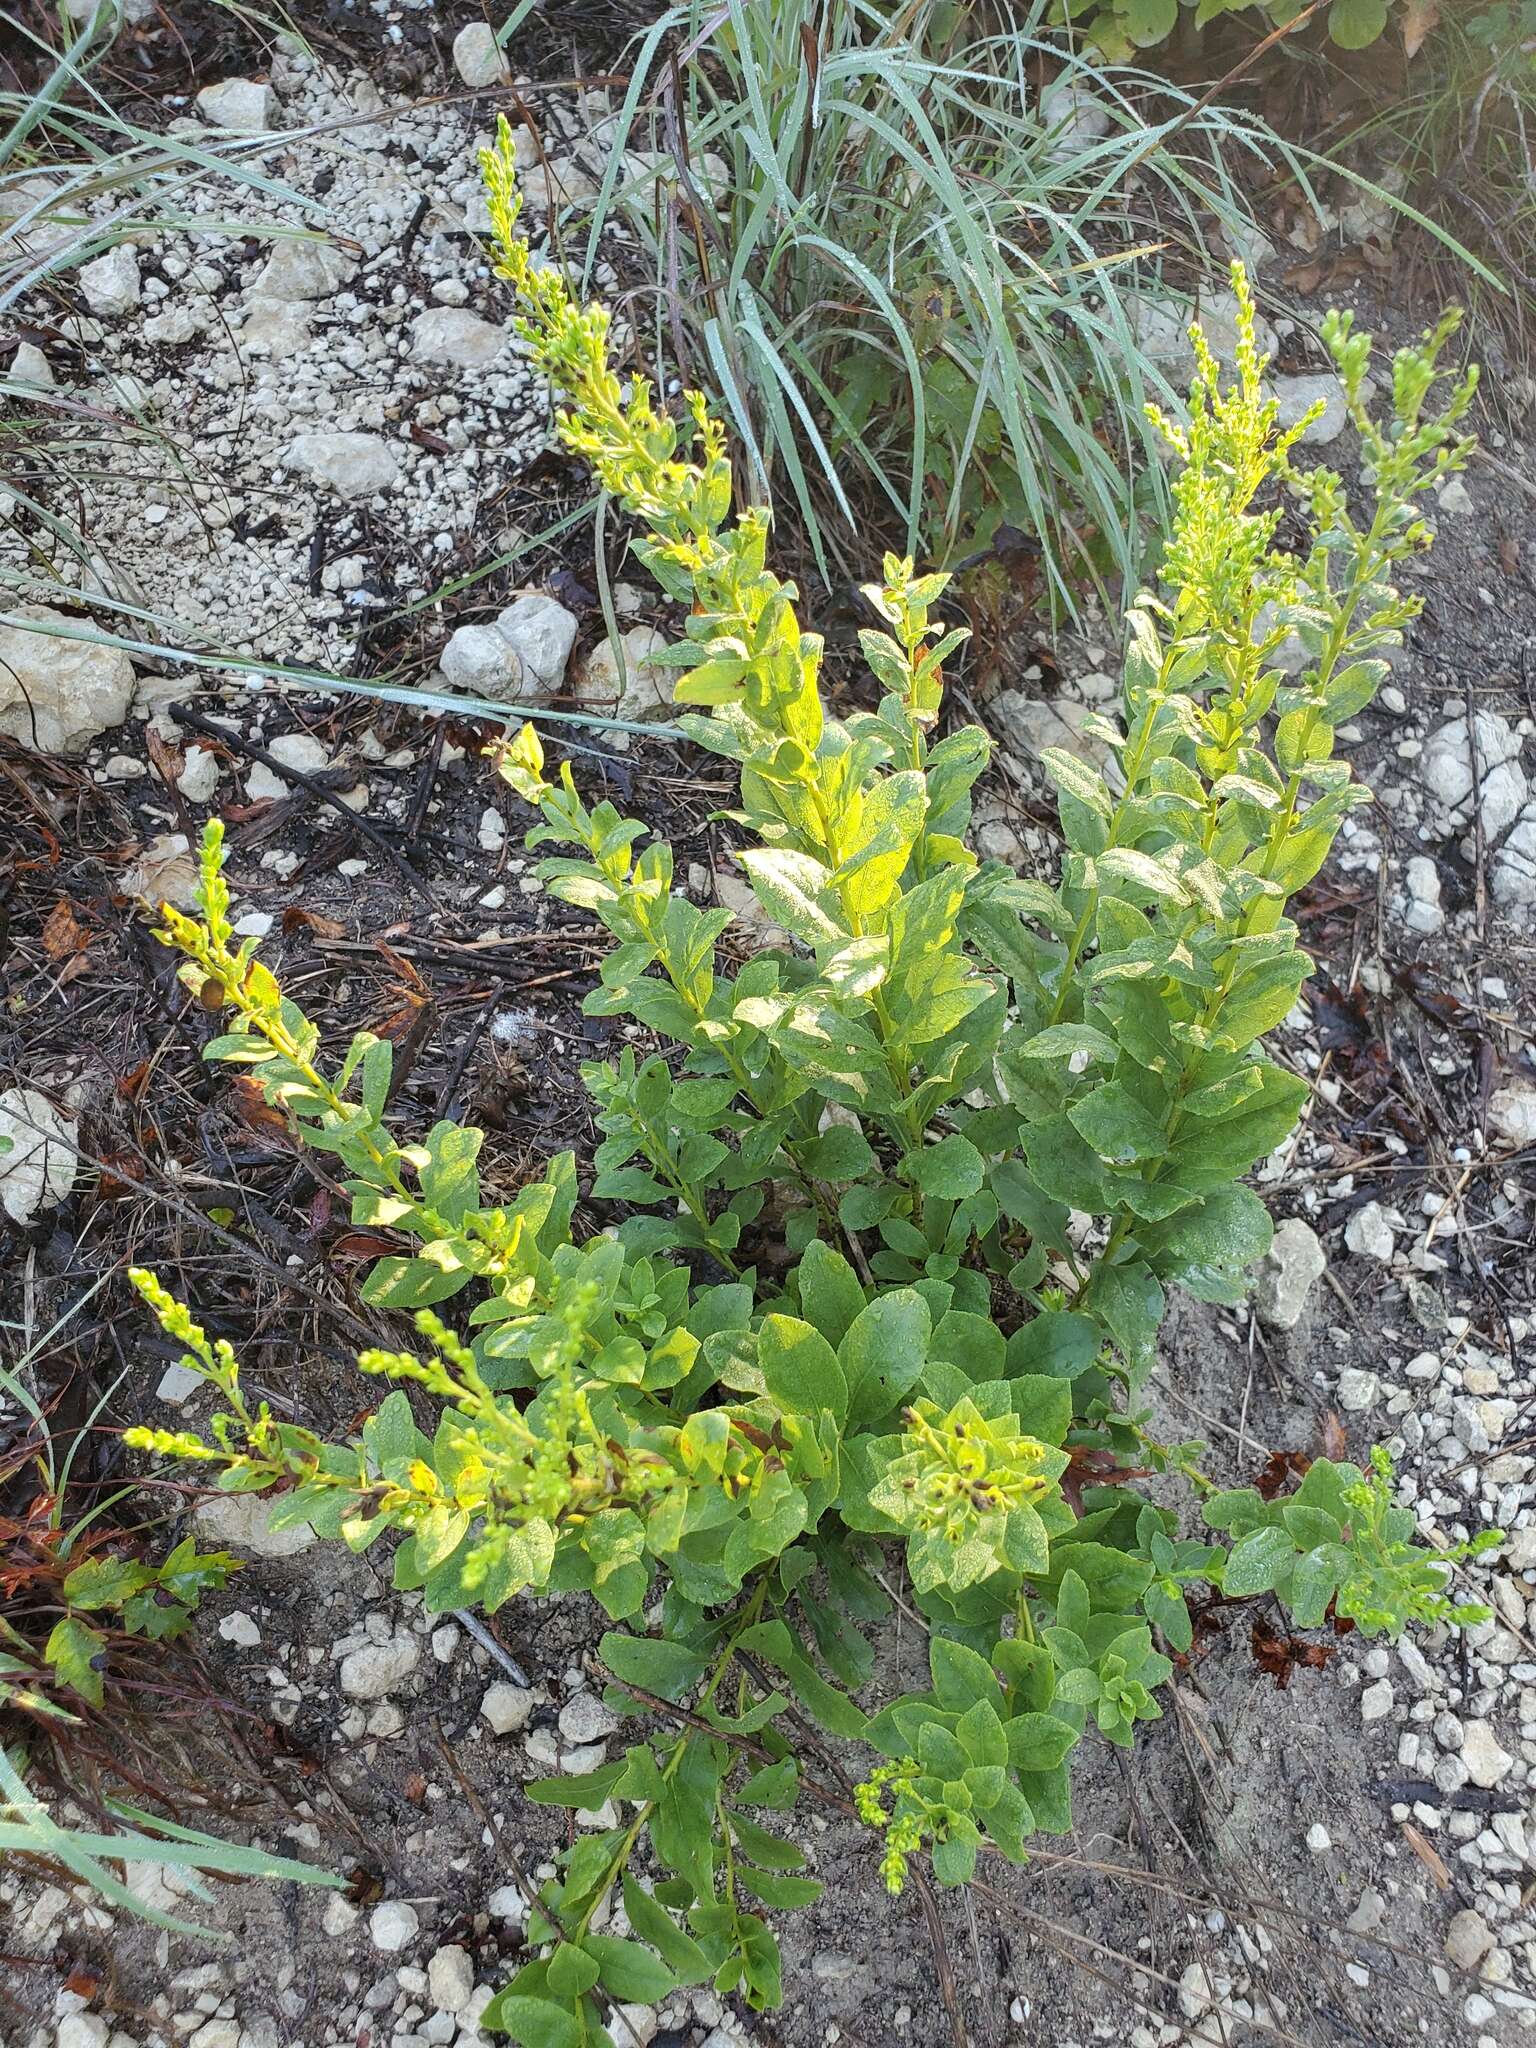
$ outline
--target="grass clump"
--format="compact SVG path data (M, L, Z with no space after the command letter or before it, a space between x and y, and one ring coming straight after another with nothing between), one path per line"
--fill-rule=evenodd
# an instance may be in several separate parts
M874 573L882 535L898 552L948 567L1015 529L1039 541L1048 604L1071 610L1086 574L1137 582L1142 513L1166 511L1143 402L1163 388L1139 345L1130 282L1166 251L1200 273L1213 224L1241 239L1251 218L1227 165L1268 153L1274 141L1260 125L1146 75L1063 58L1039 7L987 16L926 0L894 12L857 0L839 6L685 2L670 9L644 37L608 138L614 146L595 214L599 225L618 203L647 241L653 275L630 315L651 331L656 358L712 391L740 448L751 498L796 510L823 576Z

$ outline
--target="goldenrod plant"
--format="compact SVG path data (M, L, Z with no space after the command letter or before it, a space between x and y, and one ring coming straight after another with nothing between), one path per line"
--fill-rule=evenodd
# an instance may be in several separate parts
M736 765L741 870L783 938L735 970L717 949L731 918L674 890L671 850L546 762L530 727L500 752L501 773L536 810L545 884L614 936L588 1012L631 1017L668 1049L586 1070L603 1135L589 1197L608 1227L578 1226L576 1161L563 1155L507 1206L483 1202L475 1131L442 1121L417 1144L389 1130L390 1046L362 1033L333 1074L309 1022L230 926L217 825L206 836L200 918L165 909L160 932L202 1006L231 1016L207 1056L247 1064L300 1140L338 1156L358 1224L399 1237L363 1283L370 1305L413 1311L421 1345L359 1360L397 1388L345 1447L247 1404L236 1360L146 1273L137 1284L219 1399L210 1435L137 1429L130 1443L206 1466L226 1488L284 1487L273 1513L361 1547L394 1534L394 1578L437 1609L588 1590L617 1624L601 1643L621 1704L686 1709L595 1773L534 1786L532 1797L594 1812L529 1924L533 1955L483 2017L530 2048L609 2042L605 2010L703 1981L767 2007L782 1995L770 1911L815 1898L802 1850L758 1816L792 1811L803 1789L791 1713L880 1753L857 1796L893 1888L921 1854L941 1883L964 1882L984 1846L1023 1860L1030 1836L1071 1826L1069 1757L1090 1728L1127 1745L1192 1636L1190 1595L1281 1596L1306 1626L1345 1616L1368 1633L1481 1616L1448 1592L1462 1550L1424 1549L1385 1467L1317 1461L1293 1495L1218 1491L1192 1445L1157 1442L1143 1398L1169 1286L1236 1303L1271 1223L1242 1176L1292 1130L1306 1087L1260 1048L1308 972L1286 902L1318 869L1359 788L1334 752L1335 728L1366 705L1413 604L1391 585L1393 565L1428 541L1416 501L1465 459L1470 376L1444 386L1436 362L1453 322L1396 357L1390 422L1366 415L1368 341L1340 316L1326 333L1369 464L1371 499L1356 515L1336 474L1291 465L1303 424L1279 431L1240 268L1241 346L1230 386L1203 345L1187 419L1163 423L1177 465L1163 586L1131 610L1122 717L1091 722L1090 755L1050 753L1065 850L1054 882L978 862L966 843L970 790L990 751L979 728L942 728L944 672L962 637L934 620L945 580L889 560L863 650L884 693L877 709L834 718L818 689L822 645L769 565L766 515L736 514L723 433L696 395L675 416L609 363L607 313L581 305L522 239L507 131L484 161L501 260L533 359L564 400L558 431L646 530L640 554L689 616L673 658L693 737ZM885 1596L881 1554L900 1544L930 1640L931 1687L862 1711ZM1189 1480L1215 1541L1197 1542L1135 1483L1144 1471ZM1311 526L1299 556L1276 549L1282 489ZM418 1429L400 1386L415 1382L443 1404L433 1436ZM628 1931L598 1932L607 1900L622 1899Z

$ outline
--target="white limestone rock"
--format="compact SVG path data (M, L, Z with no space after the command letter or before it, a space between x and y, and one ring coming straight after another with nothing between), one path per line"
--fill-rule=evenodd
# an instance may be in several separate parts
M1021 759L1038 764L1047 748L1059 748L1103 772L1112 789L1124 787L1119 765L1105 744L1083 731L1093 708L1068 697L1045 699L1032 697L1012 688L998 693L987 706L989 724L1005 746Z
M286 468L308 476L350 502L368 499L392 488L399 481L400 465L392 445L377 435L360 432L309 430L297 434L289 443L283 458Z
M502 354L508 337L505 329L460 307L436 305L421 313L412 324L412 359L470 369L487 367Z
M0 733L42 752L78 756L102 733L121 723L130 713L136 679L127 653L122 649L59 635L90 630L89 623L44 605L20 606L15 616L35 622L35 630L22 625L0 625Z
M1404 921L1410 930L1425 936L1437 934L1444 927L1445 915L1441 903L1441 881L1436 863L1426 855L1417 855L1408 860L1405 873L1406 895Z
M73 1187L78 1165L77 1124L34 1087L15 1087L0 1094L0 1141L9 1140L9 1148L0 1142L0 1207L17 1225L29 1226L39 1215L61 1202Z
M296 732L276 736L268 742L266 749L277 761L307 775L312 775L330 766L330 755L324 744L311 734ZM246 779L246 794L250 800L283 800L291 794L295 785L263 762L254 762L248 771Z
M1321 1243L1312 1228L1300 1218L1289 1218L1278 1224L1269 1250L1259 1268L1255 1290L1255 1305L1260 1319L1273 1329L1287 1331L1295 1328L1304 1314L1314 1288L1326 1268L1326 1259Z
M620 643L624 672L621 680L619 659L612 640L605 638L585 658L577 684L577 693L584 707L632 722L664 721L674 714L673 687L680 671L657 663L653 656L669 644L666 636L648 625L635 625L622 634Z
M240 134L259 134L271 131L276 125L279 108L278 97L269 83L231 77L202 88L194 98L197 111L210 125Z
M1395 1233L1380 1202L1369 1201L1350 1216L1345 1228L1345 1242L1348 1249L1357 1255L1384 1264L1390 1264L1395 1248Z
M414 1907L404 1901L385 1901L374 1907L369 1924L370 1938L375 1949L385 1954L399 1954L414 1940L419 1930L419 1917Z
M79 284L92 313L103 319L120 317L137 309L141 299L141 282L137 257L131 245L123 242L82 266L78 273Z
M1486 838L1494 839L1514 821L1528 798L1528 786L1518 760L1522 742L1507 720L1495 712L1478 710L1470 730L1466 716L1450 720L1431 735L1420 758L1418 773L1446 830L1466 826L1471 820L1474 789L1479 790L1482 828ZM1477 757L1474 770L1473 740Z
M1298 446L1323 446L1336 440L1349 420L1343 387L1338 377L1330 371L1273 377L1271 381L1274 395L1279 403L1279 424L1283 430L1294 426L1314 404L1322 401L1325 410L1302 432Z
M274 1531L270 1525L272 1515L281 1504L281 1499L269 1499L250 1493L216 1493L198 1504L192 1517L196 1533L214 1547L228 1547L271 1559L289 1558L307 1550L316 1541L314 1530L305 1524Z
M1491 876L1491 888L1495 901L1505 908L1515 909L1536 903L1536 804L1527 804L1496 855Z
M369 1643L349 1653L342 1659L339 1673L341 1689L350 1699L369 1701L381 1699L399 1688L415 1672L420 1660L420 1645L412 1634L402 1631L383 1643Z
M481 1701L480 1713L495 1735L509 1735L519 1733L527 1726L534 1709L533 1693L527 1688L517 1686L500 1679L489 1686Z
M452 47L452 59L457 73L466 86L479 89L496 84L510 75L503 54L497 43L494 29L483 20L465 24L455 36Z
M460 627L451 635L439 662L444 679L452 686L502 702L538 702L560 690L577 630L577 618L562 605L543 593L526 593L501 612L493 624Z
M1137 292L1126 293L1122 301L1133 332L1144 352L1177 389L1188 382L1197 360L1187 330L1196 318L1207 342L1219 361L1230 366L1235 357L1237 342L1237 301L1229 285L1202 298L1198 310L1187 301ZM1275 332L1261 314L1255 322L1255 339L1260 352L1273 353L1276 343Z
M1487 1123L1490 1134L1509 1145L1523 1147L1536 1144L1536 1085L1517 1078L1494 1091L1489 1100L1487 1111Z
M1053 80L1042 89L1038 102L1038 122L1048 134L1048 153L1055 162L1066 162L1080 155L1110 131L1111 119L1108 109L1085 81L1068 72Z
M292 301L312 302L329 298L353 278L357 265L331 242L312 238L286 237L276 241L247 293L248 302L264 301L280 307Z

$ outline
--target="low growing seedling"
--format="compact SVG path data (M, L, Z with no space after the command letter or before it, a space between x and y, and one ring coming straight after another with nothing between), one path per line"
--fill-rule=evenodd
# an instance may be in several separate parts
M1450 1603L1451 1565L1493 1539L1433 1553L1390 1499L1390 1472L1318 1460L1290 1496L1216 1492L1191 1445L1156 1442L1143 1399L1169 1286L1236 1303L1271 1223L1241 1177L1292 1130L1306 1085L1259 1049L1309 970L1285 904L1318 870L1359 789L1334 753L1334 729L1368 704L1414 602L1392 588L1392 565L1428 541L1416 500L1463 461L1470 376L1433 401L1449 322L1394 360L1392 421L1378 428L1364 410L1369 341L1337 315L1324 328L1367 459L1372 501L1357 520L1338 475L1291 467L1300 426L1278 432L1240 268L1241 343L1230 389L1202 343L1187 423L1164 427L1178 465L1163 587L1131 611L1122 721L1094 718L1082 751L1048 754L1066 848L1055 884L977 862L966 843L970 793L990 744L976 727L939 732L945 664L962 636L932 623L945 581L890 560L863 649L883 693L878 709L832 718L817 687L822 648L768 564L765 516L736 516L722 431L695 396L681 425L609 366L607 314L578 306L522 241L506 130L486 166L502 260L534 359L567 401L559 432L648 530L639 553L688 614L677 695L696 740L736 764L741 868L786 939L733 973L717 949L731 917L674 891L671 849L546 765L531 727L501 752L502 774L536 809L545 883L614 936L588 1013L633 1019L664 1048L585 1070L604 1135L589 1196L614 1222L578 1229L576 1161L564 1155L505 1206L482 1201L476 1132L446 1121L404 1143L387 1126L391 1047L363 1033L332 1073L311 1024L230 925L217 824L205 838L200 919L165 908L161 933L202 1005L232 1019L207 1056L247 1065L300 1140L337 1156L358 1225L398 1237L362 1285L368 1304L414 1312L418 1348L364 1353L361 1368L396 1384L353 1444L335 1445L246 1401L236 1360L146 1273L136 1284L222 1401L210 1436L140 1428L131 1443L211 1467L224 1488L286 1488L273 1513L361 1548L394 1535L394 1578L439 1610L531 1593L591 1592L617 1624L601 1647L627 1706L681 1710L589 1776L535 1785L530 1796L594 1813L530 1921L531 1959L483 2016L530 2048L609 2042L604 2010L706 1980L760 2008L780 2000L779 1952L763 1914L818 1895L782 1822L814 1780L792 1717L879 1753L856 1797L894 1889L920 1855L943 1884L966 1881L984 1848L1022 1860L1031 1834L1071 1827L1069 1759L1090 1726L1125 1746L1191 1642L1190 1591L1284 1598L1298 1624L1346 1619L1370 1634L1483 1614ZM897 1545L930 1636L930 1687L861 1710L886 1601L878 1567ZM1192 1479L1215 1541L1196 1541L1137 1478ZM1311 532L1301 554L1277 553L1273 487L1289 487ZM429 1439L400 1389L414 1381L443 1404Z
M178 1673L160 1646L184 1634L203 1593L223 1587L240 1562L224 1552L200 1553L187 1537L156 1563L148 1555L158 1533L154 1520L129 1527L109 1518L135 1490L130 1485L97 1497L81 1512L76 1467L80 1436L57 1435L30 1384L30 1368L46 1337L10 1366L0 1364L0 1392L28 1422L0 1456L0 1484L18 1508L0 1517L0 1854L95 1890L105 1905L192 1939L224 1940L226 1936L154 1904L143 1888L124 1881L132 1865L174 1867L189 1898L207 1905L212 1897L201 1879L216 1875L339 1885L331 1873L207 1834L144 1809L150 1797L175 1814L186 1797L201 1803L204 1788L179 1767L167 1778L137 1753L136 1730L150 1715L191 1714L214 1704L192 1666ZM116 1781L136 1795L131 1806L108 1789ZM104 1394L85 1424L92 1427L108 1397Z

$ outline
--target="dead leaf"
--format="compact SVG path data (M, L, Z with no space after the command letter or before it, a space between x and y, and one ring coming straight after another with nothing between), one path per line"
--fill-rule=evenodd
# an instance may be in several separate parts
M1256 1664L1274 1679L1278 1689L1286 1690L1297 1668L1322 1669L1336 1653L1336 1646L1308 1642L1304 1638L1278 1634L1259 1621L1254 1621L1251 1633L1251 1648Z
M1254 1484L1262 1499L1268 1501L1278 1497L1292 1479L1298 1482L1305 1477L1311 1462L1304 1454L1294 1451L1277 1451L1271 1455Z
M344 1895L356 1906L370 1906L381 1898L385 1889L382 1878L359 1863L347 1875L347 1881Z
M1438 24L1440 17L1439 0L1406 0L1401 25L1401 32L1404 54L1409 61L1415 58L1427 37Z
M299 906L291 906L282 913L281 928L284 935L289 935L298 930L307 930L317 938L336 939L344 936L346 927L338 921Z
M106 1203L124 1199L142 1192L144 1168L143 1163L136 1154L125 1152L109 1152L103 1156L96 1188L97 1201Z
M1334 1463L1345 1462L1348 1448L1346 1432L1339 1415L1330 1409L1323 1418L1321 1429L1323 1456Z
M344 1232L335 1239L328 1250L332 1259L372 1259L397 1253L401 1248L399 1239L359 1229Z
M1440 1890L1444 1891L1450 1889L1450 1875L1446 1864L1425 1836L1411 1824L1403 1823L1403 1834L1409 1846L1427 1870Z
M146 750L154 767L168 786L174 786L185 768L186 758L183 748L167 740L150 726L145 730Z
M249 1128L263 1135L287 1138L290 1126L282 1112L265 1101L259 1080L252 1076L237 1076L233 1083L232 1091L239 1115Z
M1283 273L1283 280L1287 287L1304 296L1309 296L1316 291L1322 280L1324 272L1324 265L1314 259L1291 266Z
M149 1077L151 1066L150 1058L146 1058L119 1079L116 1085L117 1094L129 1102L138 1100Z
M1080 1515L1083 1511L1083 1490L1086 1485L1114 1486L1151 1476L1151 1468L1134 1468L1120 1465L1111 1451L1102 1448L1092 1449L1079 1446L1071 1449L1068 1469L1060 1478L1061 1491Z
M90 934L80 925L71 902L67 897L60 897L44 924L42 934L43 949L49 959L57 962L70 959L84 951L90 942Z

